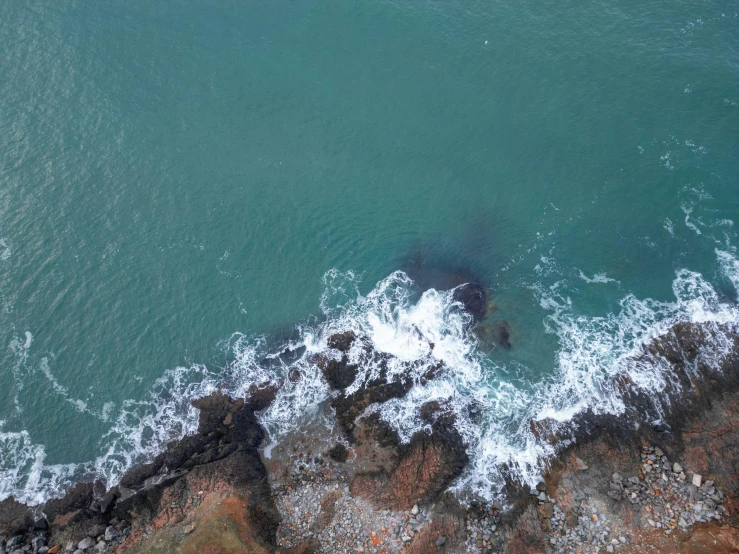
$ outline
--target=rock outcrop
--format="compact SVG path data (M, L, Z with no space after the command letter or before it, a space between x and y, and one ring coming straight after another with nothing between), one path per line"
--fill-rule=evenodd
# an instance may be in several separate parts
M282 457L265 460L258 449L266 436L254 412L268 407L276 391L268 385L252 390L248 401L216 393L193 403L201 411L198 432L173 443L151 462L137 466L123 476L118 486L108 490L100 483L81 483L40 507L29 507L10 499L0 502L0 551L13 554L70 552L197 553L299 554L310 552L510 553L615 552L739 553L739 334L728 325L680 324L642 349L632 362L668 372L672 376L663 398L647 398L623 375L616 379L628 407L620 417L583 413L565 427L551 422L531 422L531 431L541 440L566 445L549 464L541 482L534 489L509 479L503 504L472 502L466 505L447 491L469 463L466 447L444 402L428 402L419 412L427 427L402 445L397 433L369 406L408 394L412 379L387 380L382 355L373 351L353 332L338 333L328 341L332 351L315 362L334 392L331 402L336 414L336 430L324 440L299 432L292 447L281 447ZM347 355L357 347L380 368L379 375L365 383L356 383L358 373ZM422 378L431 379L444 368L440 365Z

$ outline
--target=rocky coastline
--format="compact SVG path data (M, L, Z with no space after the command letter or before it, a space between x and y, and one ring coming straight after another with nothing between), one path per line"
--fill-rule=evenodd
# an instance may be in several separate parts
M635 362L668 364L676 379L666 404L641 395L626 378L618 382L629 405L622 417L581 414L564 429L548 421L530 423L539 439L567 445L550 461L542 481L533 489L510 479L500 500L484 504L447 492L469 462L464 442L454 425L454 417L443 405L432 401L421 408L426 427L406 443L368 407L407 394L414 382L387 379L383 357L352 331L334 334L328 342L333 355L313 360L335 394L325 410L337 421L333 432L303 430L266 452L266 433L256 417L274 398L273 388L253 389L246 399L234 399L218 392L193 403L201 411L198 432L173 443L155 459L126 473L118 485L107 490L103 483L81 483L42 506L25 506L10 498L0 503L0 554L43 553L260 553L303 554L315 552L501 553L570 552L739 552L739 377L739 335L726 326L683 323L648 344ZM351 387L357 374L346 352L358 343L375 362L380 374L356 389ZM476 318L485 309L484 291L472 287L459 299ZM720 334L725 344L720 361L705 358L705 347ZM420 378L432 380L444 367L436 367Z

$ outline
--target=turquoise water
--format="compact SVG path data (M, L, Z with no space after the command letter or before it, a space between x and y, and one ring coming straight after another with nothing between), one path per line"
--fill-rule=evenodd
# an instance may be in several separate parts
M568 413L611 394L604 384L625 355L671 320L698 317L736 322L739 203L739 16L734 2L539 3L530 9L517 3L381 2L217 2L166 2L6 2L0 8L0 381L0 498L12 493L33 502L77 479L100 473L114 480L129 463L155 453L163 441L188 430L194 417L186 402L226 378L240 391L251 381L274 377L255 362L287 337L300 344L321 341L326 318L377 331L368 315L387 305L368 294L396 270L406 270L417 283L395 282L411 296L388 306L399 356L414 349L398 324L406 314L437 326L427 332L454 336L455 377L446 384L487 407L483 430L466 430L480 474L491 474L509 450L527 444L532 457L542 454L520 434L529 416ZM446 311L440 315L418 298L425 286L442 286L427 276L453 272L471 276L487 285L497 309L490 319L509 322L512 349L481 344ZM297 413L326 397L319 382L286 396ZM405 430L414 428L407 406L386 414ZM276 437L286 417L275 412L264 420ZM410 271L420 258L427 272Z

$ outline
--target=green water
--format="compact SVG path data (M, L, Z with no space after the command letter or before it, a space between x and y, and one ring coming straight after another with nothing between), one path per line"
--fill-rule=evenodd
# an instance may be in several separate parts
M319 313L324 274L332 268L359 274L363 293L422 251L431 265L463 267L486 283L498 308L495 316L511 325L513 349L488 352L491 362L514 372L523 388L557 372L561 338L548 330L541 292L560 282L576 313L590 317L616 312L625 295L673 301L672 283L679 268L700 272L729 303L736 303L736 291L717 263L715 249L735 253L739 205L739 16L734 2L540 2L529 7L513 2L146 2L30 1L0 4L0 354L1 469L21 468L5 475L0 494L38 487L23 480L31 463L16 457L21 431L24 448L43 448L47 465L85 462L105 454L107 433L128 400L143 400L166 369L200 363L217 372L230 357L226 342L235 332L272 337ZM602 274L615 281L589 284L579 276Z

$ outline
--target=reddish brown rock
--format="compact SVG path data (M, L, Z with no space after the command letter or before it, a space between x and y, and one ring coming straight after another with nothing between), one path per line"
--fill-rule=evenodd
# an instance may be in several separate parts
M352 495L364 497L378 504L405 510L409 509L416 503L432 503L461 473L469 460L461 437L454 427L452 418L447 416L436 420L432 426L432 434L421 431L415 434L408 445L402 445L399 450L396 464L389 470L380 470L357 474L351 485Z

